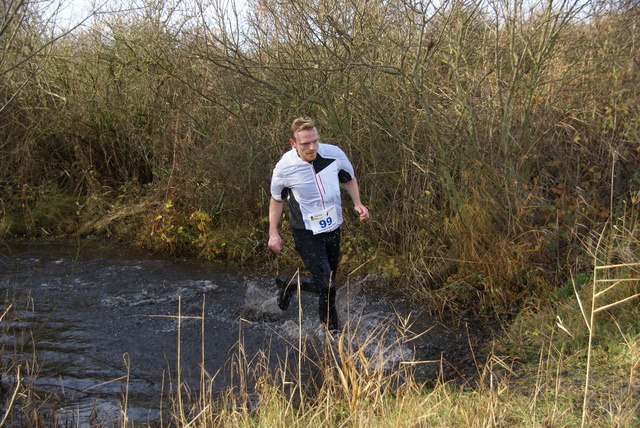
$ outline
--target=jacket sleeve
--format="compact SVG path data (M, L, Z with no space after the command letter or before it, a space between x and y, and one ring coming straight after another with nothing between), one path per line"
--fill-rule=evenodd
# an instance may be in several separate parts
M344 152L339 148L339 155L337 159L339 163L338 170L338 178L341 184L352 180L355 176L354 168Z
M286 199L287 193L287 189L285 183L285 175L280 163L279 161L274 168L272 175L270 190L272 198L277 201L282 202Z

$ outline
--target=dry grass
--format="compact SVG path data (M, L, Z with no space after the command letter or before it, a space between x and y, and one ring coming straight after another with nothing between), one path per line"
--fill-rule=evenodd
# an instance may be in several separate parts
M621 319L616 321L622 342L595 335L602 341L592 347L591 360L587 359L589 342L578 338L580 333L565 314L560 317L530 312L517 322L509 335L491 349L485 365L480 367L478 387L473 389L438 382L429 389L417 383L411 367L420 362L398 361L390 357L389 348L403 346L410 337L400 322L397 339L390 342L383 337L390 333L385 328L358 336L358 324L336 336L306 337L301 346L293 344L295 357L273 367L267 351L251 357L246 353L240 336L235 355L229 363L233 384L222 393L213 390L216 374L203 373L199 391L190 391L177 377L168 383L166 395L172 400L161 421L161 426L196 427L291 427L295 426L388 427L428 427L577 426L583 421L586 426L633 426L638 423L637 405L640 392L637 377L640 360L640 334ZM6 409L19 407L27 426L50 426L44 414L38 413L35 399L30 402L24 399L28 390L17 384L4 397ZM111 426L134 426L127 418L127 398L124 394L120 421L110 421ZM583 318L574 300L573 308L567 303L560 311L572 310L578 318ZM314 376L301 375L300 364L313 369ZM586 369L592 370L589 385L584 380ZM588 392L588 406L582 406L583 395ZM104 426L104 422L96 422L95 426ZM15 420L15 413L10 413L9 418Z
M440 382L428 389L416 382L411 367L419 362L389 360L387 352L367 352L367 349L383 350L385 330L368 332L363 342L358 338L358 323L338 336L295 345L298 361L286 361L278 368L269 368L265 354L249 361L239 345L235 366L246 371L224 395L209 396L206 391L200 391L199 407L190 413L194 417L180 419L188 426L207 426L282 427L295 426L388 427L428 427L577 426L633 426L638 424L637 404L640 392L637 374L640 361L640 336L634 316L620 316L614 322L620 335L616 338L595 334L587 341L577 339L587 328L576 299L561 306L556 315L525 312L506 338L494 343L484 366L479 368L478 388L470 389ZM299 375L300 371L291 368L301 361L313 365L318 373L314 383ZM400 321L398 341L391 346L400 346L409 338ZM577 328L579 323L568 325L569 317L564 313L571 310L575 319L582 320L582 333ZM627 297L620 296L616 302L623 306ZM597 347L592 344L593 337L601 340ZM253 389L247 382L251 379L256 381Z
M366 326L356 317L338 334L332 336L320 330L308 335L299 329L297 338L290 343L291 352L274 366L268 346L255 356L248 355L244 347L241 327L233 357L226 368L232 384L221 393L212 388L218 373L207 373L203 367L199 390L190 390L182 381L179 367L165 387L171 405L163 410L161 426L194 427L286 427L329 426L352 427L490 427L639 426L640 311L637 304L640 288L637 232L633 229L620 225L608 228L585 245L593 259L592 271L573 274L569 295L527 306L511 325L509 331L479 352L487 355L486 363L477 367L478 379L474 388L438 381L428 387L417 382L413 369L421 363L405 352L413 337L410 320L399 318L393 323L383 323L375 327ZM56 415L43 413L36 391L23 382L5 383L4 408L12 411L3 415L9 425L15 421L24 422L22 426L50 426ZM18 380L27 373L37 376L37 365L23 362L11 363L5 348L3 355L5 377L11 372ZM127 417L128 396L124 393L120 420L109 422L123 427L134 425ZM12 312L8 304L0 320L4 323ZM46 397L51 408L57 403L53 397ZM201 326L204 333L204 300ZM184 319L179 306L176 318Z
M277 368L268 368L266 355L249 362L239 346L236 367L247 371L225 395L201 397L200 402L209 404L198 409L197 416L189 420L187 426L261 426L424 427L580 426L598 427L639 425L640 383L637 376L640 363L640 330L637 300L640 284L637 262L605 263L613 257L620 262L622 253L629 259L636 257L635 232L618 228L612 233L603 233L592 249L594 263L590 281L583 287L574 279L575 293L548 305L530 306L523 311L507 333L482 351L488 354L485 365L478 368L478 387L471 389L440 382L428 388L415 381L410 358L399 363L389 358L388 330L382 328L359 336L360 323L351 323L340 335L313 341L301 340L294 345L297 361L285 361ZM410 329L406 320L400 320L396 326L398 334L390 347L400 347L411 339ZM295 367L302 362L312 364L318 374L311 384ZM248 379L256 379L254 394L250 399ZM368 352L371 348L381 352Z

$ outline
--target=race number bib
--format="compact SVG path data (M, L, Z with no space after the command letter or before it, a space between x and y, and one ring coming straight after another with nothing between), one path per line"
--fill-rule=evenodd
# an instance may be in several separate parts
M335 228L337 220L336 215L336 207L332 205L329 209L313 214L309 214L309 218L312 230L314 234L331 231Z

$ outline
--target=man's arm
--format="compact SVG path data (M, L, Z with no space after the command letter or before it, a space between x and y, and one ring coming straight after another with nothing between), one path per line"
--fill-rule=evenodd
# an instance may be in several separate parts
M278 231L278 227L283 211L284 202L280 202L275 200L276 199L271 198L269 208L269 237L268 246L272 251L276 252L280 252L282 249L282 243L281 238Z
M368 209L361 203L360 198L359 187L356 178L352 178L354 179L342 184L354 203L354 209L359 213L359 217L360 221L365 221L370 218Z

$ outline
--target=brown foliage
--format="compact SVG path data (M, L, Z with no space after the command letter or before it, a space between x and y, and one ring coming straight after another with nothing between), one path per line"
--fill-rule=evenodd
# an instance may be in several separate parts
M184 249L218 248L234 235L243 255L260 250L258 258L268 258L264 245L270 167L286 148L288 122L297 115L316 116L323 140L343 146L355 164L365 200L375 219L368 227L346 227L352 253L371 259L371 246L382 261L367 268L385 274L384 257L393 257L394 277L416 297L439 308L463 309L472 304L502 314L523 303L532 294L565 282L581 238L613 216L622 215L637 203L640 181L636 166L640 160L637 39L627 29L639 23L634 8L606 8L595 2L539 3L524 11L520 2L491 3L351 2L328 0L315 4L257 0L245 15L246 26L233 11L211 8L205 3L180 15L167 3L149 4L147 9L97 17L89 27L55 45L33 78L5 86L0 170L3 196L11 207L17 203L16 190L25 184L36 187L52 184L74 195L84 210L82 222L117 215L119 204L137 204L147 197L162 208L171 201L175 224L186 229L194 213L205 212L211 219L208 243L203 243L197 230L177 236ZM154 216L137 219L143 230L123 229L147 243Z

